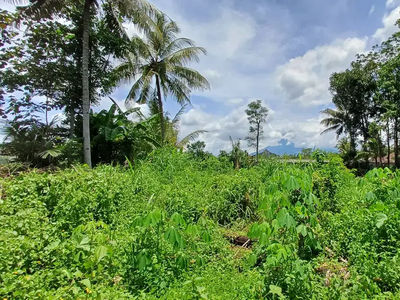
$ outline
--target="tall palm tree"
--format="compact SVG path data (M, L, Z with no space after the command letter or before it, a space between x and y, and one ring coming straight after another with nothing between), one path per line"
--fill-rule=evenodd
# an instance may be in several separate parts
M94 11L99 8L99 4L97 0L83 0L84 4L82 15L83 28L82 51L82 91L83 125L83 134L84 162L91 167L92 165L91 159L90 128L90 93L89 64L90 50L89 45L91 22ZM146 29L148 22L148 16L158 11L145 0L103 0L112 9L109 9L111 20L108 25L120 31L123 35L123 28L120 22L119 14L132 20L140 26ZM61 12L63 8L67 7L75 3L75 1L69 0L5 0L18 5L26 5L17 7L24 15L34 17L39 19L49 17L57 14Z
M195 46L194 41L186 38L176 38L180 31L177 24L164 15L157 14L153 19L152 25L152 30L145 32L144 40L135 35L131 40L130 53L126 58L117 68L117 72L122 80L128 81L136 79L126 99L127 102L136 101L141 104L150 102L155 95L157 100L160 117L161 133L162 141L165 140L166 131L162 97L173 96L179 104L190 103L189 95L192 89L205 90L210 88L208 81L197 71L186 66L193 61L199 61L199 54L207 54L204 48Z
M346 133L349 135L351 152L355 154L356 150L356 130L352 123L352 119L349 113L342 107L338 106L336 110L328 108L320 112L326 116L328 116L319 123L327 128L320 133L322 134L334 131L338 140L342 134Z

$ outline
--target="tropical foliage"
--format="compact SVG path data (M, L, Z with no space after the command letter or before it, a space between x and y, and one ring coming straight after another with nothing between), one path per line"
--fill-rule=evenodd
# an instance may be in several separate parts
M399 173L384 169L370 171L364 178L355 178L336 157L324 164L324 156L315 163L289 164L279 161L261 159L257 166L237 171L228 162L213 157L194 159L191 153L184 153L171 149L162 149L153 153L147 160L133 166L122 167L100 166L93 170L83 167L76 167L55 173L32 172L1 179L2 191L0 210L0 219L3 225L0 230L0 297L7 299L292 299L397 299L400 295L399 256L400 184Z
M178 37L179 31L178 25L145 1L137 0L117 2L105 1L101 7L102 14L96 13L96 2L87 0L75 3L65 1L33 1L27 6L19 9L19 13L0 12L2 42L0 46L1 65L0 104L5 104L0 112L6 120L7 142L3 148L3 154L38 167L69 164L83 161L88 165L103 163L124 163L127 158L132 161L142 158L161 145L173 146L182 149L205 131L197 130L184 137L179 136L180 118L190 100L190 93L193 88L203 89L210 88L207 80L196 71L186 66L190 61L199 59L198 55L206 52L203 48L195 46L192 40ZM141 74L151 81L153 77L160 81L158 95L171 96L184 106L171 121L162 108L156 94L149 103L151 115L146 117L136 108L123 112L115 102L109 109L94 113L88 106L97 104L114 90L122 78L133 78ZM123 26L124 22L132 22L145 33L146 39L142 40L135 35L130 42ZM62 110L63 118L57 123L49 123L51 118ZM24 33L13 26L18 21L28 28ZM60 151L65 148L73 152L67 161ZM150 73L143 74L149 66L153 68ZM115 60L123 62L115 69ZM62 22L58 21L53 15L64 18ZM88 51L91 57L87 61ZM150 60L153 54L155 61ZM28 147L22 147L25 142ZM78 149L83 146L83 152Z
M320 123L327 127L322 133L334 131L338 137L345 135L350 143L348 150L342 156L349 166L367 168L370 162L374 162L375 166L382 165L384 160L386 165L394 163L396 167L400 167L399 148L399 139L398 135L399 127L398 91L399 79L398 73L399 43L400 33L396 33L380 45L375 47L369 54L360 54L347 70L332 74L330 82L330 88L333 98L334 109L327 108L321 112L326 116ZM390 159L390 152L394 152L394 161ZM355 161L360 162L355 165Z
M198 72L186 66L193 61L199 61L199 54L207 54L204 48L195 46L194 41L186 38L178 38L177 35L180 31L177 23L171 20L166 15L157 15L151 22L152 30L146 31L144 40L136 35L131 39L129 47L129 53L125 60L116 70L121 80L128 81L139 76L131 88L126 100L127 102L134 101L141 103L149 103L152 101L156 102L157 108L160 115L161 133L162 140L164 141L166 137L166 127L164 119L163 98L170 96L182 105L190 102L189 94L194 89L203 90L211 88L208 81Z

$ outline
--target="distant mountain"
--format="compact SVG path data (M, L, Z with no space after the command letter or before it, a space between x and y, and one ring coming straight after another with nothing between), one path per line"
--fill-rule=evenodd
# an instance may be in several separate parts
M279 155L283 155L285 154L292 155L300 154L303 148L294 147L296 146L288 140L287 139L283 139L278 142L279 146L269 146L260 150L259 152L260 154L266 151L269 153ZM323 150L333 152L337 152L337 148L320 148ZM250 154L255 156L255 153Z
M266 148L259 150L259 154L266 155L268 157L274 157L278 155L276 154L271 152ZM251 156L255 156L256 154L256 152L254 152L249 155Z

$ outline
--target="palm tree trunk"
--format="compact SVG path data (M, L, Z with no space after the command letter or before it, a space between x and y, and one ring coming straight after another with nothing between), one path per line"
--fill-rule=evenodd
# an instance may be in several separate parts
M394 149L395 163L395 167L398 168L400 167L399 155L399 151L398 146L399 148L398 141L398 120L396 117L394 127Z
M379 129L378 138L378 153L379 157L380 167L382 167L382 157L383 153L382 148L383 143L382 140L382 131L383 130Z
M258 122L257 126L257 130L256 143L256 162L258 165L259 159L259 135L260 129L260 125Z
M46 96L46 109L45 107L46 111L45 114L45 118L46 126L48 126L48 109L49 103L48 96Z
M164 118L163 105L161 93L161 89L160 80L158 75L156 75L156 82L157 90L158 102L160 118L161 134L162 140L162 144L164 143L165 139L165 125Z
M356 144L354 135L351 133L349 134L350 142L350 152L351 152L350 156L352 160L353 160L356 155Z
M70 112L70 117L69 124L70 122L69 137L71 139L73 139L74 135L75 125L75 111L73 107L71 107Z
M88 165L91 169L92 166L91 159L90 127L90 101L89 78L89 45L91 17L91 0L85 0L83 15L83 30L82 65L82 86L83 90L82 93L83 115L83 136L84 158L84 163Z
M388 149L387 160L388 168L390 165L390 127L389 118L387 121L387 145Z
M363 143L362 147L364 152L367 153L368 153L368 149L367 145L369 137L367 131L366 133L364 129L363 134ZM368 154L365 158L365 166L368 170L369 166L369 156Z

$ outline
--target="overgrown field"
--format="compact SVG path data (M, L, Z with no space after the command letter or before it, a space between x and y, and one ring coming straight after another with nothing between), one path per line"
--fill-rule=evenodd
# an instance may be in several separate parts
M0 219L0 299L9 299L400 299L400 173L383 170L372 170L364 178L357 178L338 161L334 159L327 164L288 165L281 162L265 161L256 167L236 171L227 163L211 158L204 161L195 161L185 154L170 150L161 150L136 166L127 168L104 166L90 170L84 167L77 167L55 173L31 172L1 180ZM247 236L252 240L243 246L231 243L238 236Z

